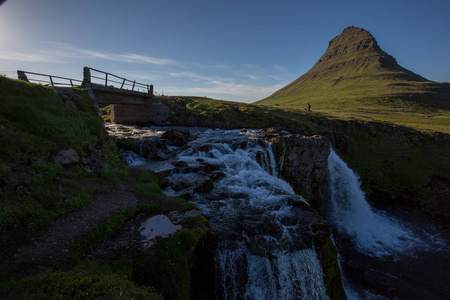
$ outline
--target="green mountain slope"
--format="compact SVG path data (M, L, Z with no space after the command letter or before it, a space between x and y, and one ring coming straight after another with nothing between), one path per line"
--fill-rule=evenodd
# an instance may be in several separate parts
M330 41L328 49L309 71L285 87L266 98L255 103L261 105L267 105L293 109L306 109L308 102L312 107L312 111L347 118L352 117L382 121L389 121L421 129L431 129L448 132L450 127L450 84L432 82L400 66L393 57L384 52L378 45L374 37L364 29L353 27L348 27L339 35Z

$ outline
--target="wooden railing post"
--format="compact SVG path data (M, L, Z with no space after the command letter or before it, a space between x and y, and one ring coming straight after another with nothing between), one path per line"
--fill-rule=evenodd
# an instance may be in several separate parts
M132 91L134 91L134 89L136 81L133 82Z
M29 82L29 81L24 71L17 70L19 71L17 71L18 77L18 79L21 80L28 82Z
M126 79L124 78L121 86L120 89L122 89L125 83Z
M83 72L83 79L82 86L92 85L91 84L91 77L90 68L88 67L84 67Z
M54 83L52 79L52 76L49 76L52 87L54 88Z
M107 87L108 75L108 73L106 73L105 82L105 87Z

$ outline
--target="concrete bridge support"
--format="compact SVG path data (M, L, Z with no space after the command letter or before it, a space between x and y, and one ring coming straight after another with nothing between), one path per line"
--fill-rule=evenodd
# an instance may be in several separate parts
M171 110L158 99L158 101L152 101L151 103L143 104L114 104L111 106L110 117L109 115L111 121L117 123L123 124L146 125L167 125L170 119L173 114L172 110Z
M85 66L84 73L83 86L92 91L95 99L99 106L111 105L110 116L110 120L116 123L142 125L166 125L173 113L169 108L153 95L153 87L151 84L148 93L116 88L111 86L92 83L91 78L90 69Z

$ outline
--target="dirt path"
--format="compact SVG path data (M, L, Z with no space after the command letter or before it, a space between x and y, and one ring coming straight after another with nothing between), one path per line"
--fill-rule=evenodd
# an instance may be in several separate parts
M136 206L137 200L133 193L123 188L120 188L98 196L86 207L82 210L71 213L51 222L45 229L40 232L25 245L13 251L5 256L5 260L0 264L0 273L5 274L6 272L21 273L32 273L51 266L67 252L70 245L78 235L89 232L98 226L100 222L110 217L115 213L130 207Z

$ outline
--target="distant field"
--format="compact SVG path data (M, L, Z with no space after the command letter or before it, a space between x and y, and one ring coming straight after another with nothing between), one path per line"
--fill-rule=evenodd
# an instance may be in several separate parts
M357 111L333 109L323 109L317 108L312 110L311 114L317 116L326 116L328 117L346 120L359 120L375 122L385 122L397 125L409 127L422 132L441 132L450 134L450 111L442 110L433 114L393 113L389 111L385 112ZM288 110L296 110L294 109L285 109Z

